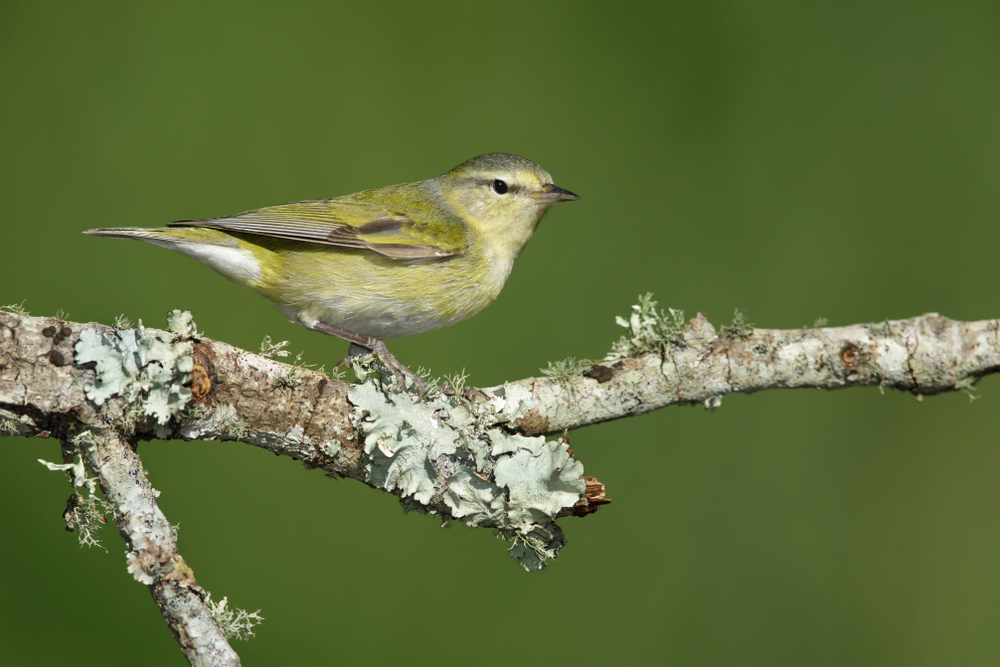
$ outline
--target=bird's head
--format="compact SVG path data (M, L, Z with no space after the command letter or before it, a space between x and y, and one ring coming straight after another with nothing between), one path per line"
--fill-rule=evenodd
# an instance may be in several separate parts
M554 184L550 175L538 165L522 157L504 153L491 153L474 158L456 167L438 178L443 195L466 221L489 239L510 248L517 255L531 237L538 223L550 205L557 202L578 200L577 195Z

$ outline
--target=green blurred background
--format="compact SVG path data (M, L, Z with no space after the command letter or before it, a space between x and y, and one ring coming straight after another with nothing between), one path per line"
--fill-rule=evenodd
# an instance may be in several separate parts
M347 345L290 325L265 301L186 258L143 243L86 238L78 232L96 226L151 226L432 177L479 153L507 150L537 161L584 200L552 210L522 256L499 300L474 320L391 345L400 360L445 374L467 369L479 387L535 374L551 360L602 356L620 332L613 320L648 290L665 306L705 312L718 327L739 307L758 327L800 327L824 316L832 326L937 312L963 320L1000 317L996 294L1000 209L1000 11L997 2L864 3L358 3L29 3L0 4L0 244L0 303L21 302L36 316L66 310L73 320L109 323L120 313L162 328L168 309L189 308L206 335L256 351L265 333L328 369ZM726 398L718 413L678 407L573 433L571 444L590 473L606 483L614 504L592 517L562 521L571 542L545 574L525 574L489 534L402 513L396 499L240 444L153 442L139 449L168 519L180 524L180 549L207 590L267 617L253 641L234 644L247 665L335 662L423 665L593 664L768 665L995 665L1000 663L999 382L989 377L974 404L963 393L926 399L876 390L772 392ZM5 664L178 665L184 662L147 591L126 573L121 537L105 531L110 554L79 548L60 520L69 487L35 459L59 459L56 441L2 441L0 660Z

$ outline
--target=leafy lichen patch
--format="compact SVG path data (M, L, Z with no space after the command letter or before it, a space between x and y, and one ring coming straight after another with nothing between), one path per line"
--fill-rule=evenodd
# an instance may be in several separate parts
M584 465L570 457L568 444L561 441L545 441L543 437L528 438L503 434L504 439L516 441L516 447L512 452L508 442L503 449L504 456L499 456L494 469L497 484L508 489L510 498L508 503L507 520L511 527L522 531L545 517L554 518L562 508L571 506L577 502L585 490L585 483L582 479Z
M415 403L408 394L386 394L371 381L352 387L348 394L351 401L357 407L353 416L354 425L362 431L364 439L364 450L369 459L366 481L370 484L398 494L405 498L412 497L421 504L427 505L436 491L436 473L432 462L441 455L450 456L456 452L460 443L460 431L453 427L445 427L443 422L451 407L442 397L423 403Z
M178 309L174 309L167 314L168 329L178 337L185 340L198 336L197 327L192 314L190 311L182 311Z
M502 391L497 390L491 401L492 408L495 412L496 422L502 424L513 422L524 417L533 409L540 405L539 399L535 397L529 388L518 384L507 384L502 387Z
M484 428L483 411L496 417L495 408L508 409L505 421L516 420L529 402L510 395L472 406L458 397L441 395L415 404L411 395L385 392L372 380L352 387L347 396L356 407L351 420L361 434L368 463L366 482L400 496L406 508L438 513L437 509L474 527L492 527L500 536L513 542L510 552L527 570L543 569L548 558L555 557L566 540L554 520L564 509L572 507L585 491L582 464L571 458L566 443L509 433L501 428Z
M194 367L192 344L187 338L194 335L195 327L189 313L174 312L169 315L173 333L146 329L140 325L139 329L111 330L84 329L75 348L75 360L78 365L94 364L95 375L84 386L86 397L99 406L114 397L121 397L128 406L139 406L142 413L156 420L158 437L165 437L170 433L166 425L187 406L191 399L191 389L185 386Z

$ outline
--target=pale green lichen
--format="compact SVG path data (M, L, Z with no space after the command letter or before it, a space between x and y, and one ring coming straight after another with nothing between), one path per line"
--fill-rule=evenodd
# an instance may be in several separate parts
M662 349L679 339L685 325L684 312L670 308L666 311L658 311L651 292L639 297L639 303L632 306L632 313L628 320L616 315L616 323L626 329L628 333L613 344L612 349L603 361L613 362L647 352Z
M466 387L469 375L464 368L459 372L445 375L443 381L437 381L435 384L445 387L457 395L461 395ZM429 368L427 373L430 374Z
M739 309L735 309L733 319L731 324L722 326L720 332L723 337L746 337L753 331L753 324L748 321L745 315Z
M248 430L246 426L240 422L237 411L228 401L220 400L211 411L199 416L197 427L201 432L218 433L241 441L247 434Z
M367 354L358 356L351 356L348 360L359 383L364 383L370 381L376 382L380 381L386 383L389 388L398 391L401 389L398 384L394 375L382 366L377 358L374 354Z
M168 329L181 339L185 340L198 337L197 327L191 312L174 309L167 314Z
M974 385L976 381L976 377L968 376L956 381L954 385L955 390L961 391L967 395L972 403L981 396L974 392Z
M75 347L77 365L94 364L95 376L85 384L84 390L87 397L97 405L102 405L113 397L121 397L125 402L124 414L128 417L122 425L133 424L139 414L155 418L157 436L166 437L171 430L166 426L172 418L182 412L191 399L191 389L185 386L194 367L191 344L186 339L196 335L196 328L189 312L173 311L168 317L172 333L160 331L148 331L140 324L140 328L116 331L83 330Z
M275 379L275 387L282 387L293 388L302 382L304 374L304 370L312 370L319 373L325 374L325 366L321 366L316 368L315 364L305 363L302 360L304 352L299 352L291 364L286 365L285 369ZM283 347L282 343L277 345Z
M144 414L144 407L140 402L126 404L122 411L120 419L121 428L122 432L129 433L133 432L136 426Z
M485 428L485 416L497 417L491 404L473 404L457 395L440 394L416 403L410 394L385 391L372 380L353 386L348 397L355 406L351 421L359 429L368 459L366 482L400 496L407 509L425 510L436 499L443 502L451 516L472 526L493 528L513 543L510 553L528 570L544 569L546 560L555 557L566 540L554 520L561 511L574 505L585 489L582 464L571 458L566 443L511 434L501 428Z
M80 449L82 445L94 446L98 438L90 431L84 431L70 441L73 446L73 462L58 464L39 459L37 460L50 470L66 472L69 476L74 493L67 506L64 516L68 529L77 531L80 547L96 547L108 552L98 535L99 529L107 523L106 515L113 515L113 510L109 504L97 495L97 477L90 477Z
M91 478L87 476L87 469L78 451L75 457L73 463L67 463L59 464L47 461L39 458L38 462L47 467L49 470L67 472L71 478L71 482L74 487L80 487L85 486L91 492L96 491L96 478Z
M320 441L317 446L322 453L328 457L333 458L340 452L342 446L340 442L335 440Z
M70 313L61 308L56 310L55 319L62 321L67 321L70 317Z
M982 395L975 393L974 386L979 378L975 373L981 372L982 368L978 360L968 356L954 371L956 378L954 382L955 390L961 391L967 395L972 403Z
M251 613L239 608L229 609L228 604L228 598L224 597L218 602L214 602L211 598L211 593L206 593L205 601L210 613L227 639L235 638L246 641L255 635L252 629L266 620L260 614L260 609Z
M543 568L547 559L554 557L566 541L554 520L561 510L573 506L584 492L583 466L568 455L568 445L559 441L545 441L543 437L530 438L508 434L500 429L492 429L487 433L490 458L484 472L492 472L492 477L473 471L471 466L460 467L448 477L443 498L453 517L464 521L470 526L495 528L504 538L516 541L510 552L529 571Z
M30 312L23 308L25 300L18 304L9 304L2 306L0 306L0 310L6 311L17 315L26 316L30 316Z
M89 446L94 446L99 444L98 436L94 434L91 430L86 430L73 437L70 442L78 449L84 445Z
M9 436L16 435L18 432L17 422L13 419L4 416L0 416L0 433Z
M81 548L86 548L96 547L108 553L107 549L100 538L98 532L107 522L106 516L114 513L111 506L104 500L93 494L82 494L77 491L64 516L68 527L76 530L78 534L78 541Z
M260 347L260 355L266 358L272 359L278 357L286 357L290 356L290 352L285 349L289 344L288 340L277 343L273 343L270 336L266 335L262 341Z
M275 379L275 388L294 388L301 382L302 376L302 369L296 366L290 365L280 374Z
M113 327L120 330L127 329L131 329L133 325L132 321L123 313L115 317Z
M249 430L247 426L239 422L231 424L227 430L227 434L235 440L239 441L243 441L249 436Z
M562 508L574 506L585 489L585 484L581 478L584 472L582 463L572 458L569 453L569 445L561 440L547 441L542 437L529 438L508 435L498 428L490 431L494 445L492 452L496 460L494 475L498 486L507 488L509 497L506 507L507 522L509 526L520 529L539 522L542 517L555 517Z
M551 549L551 545L561 539L565 542L561 534L556 535L542 527L537 527L527 534L498 530L493 533L496 537L513 542L508 551L511 557L517 559L527 571L532 571L542 569Z
M583 378L583 373L593 366L593 361L585 359L577 360L571 357L564 360L555 362L549 362L547 368L540 369L543 374L551 379L558 384L564 391L572 393L573 391Z

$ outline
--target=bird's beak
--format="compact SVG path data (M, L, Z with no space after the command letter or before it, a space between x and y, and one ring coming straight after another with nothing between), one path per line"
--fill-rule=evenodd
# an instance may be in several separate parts
M532 198L539 204L548 204L556 202L579 200L579 196L569 191L550 183L544 185L541 191L531 194Z

